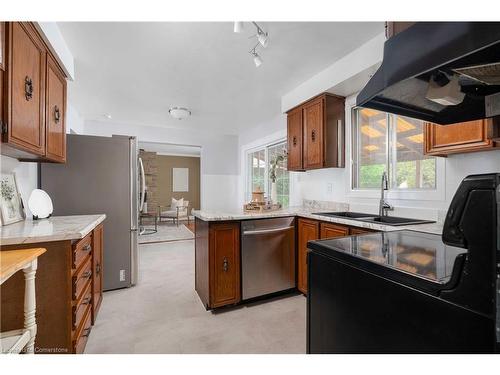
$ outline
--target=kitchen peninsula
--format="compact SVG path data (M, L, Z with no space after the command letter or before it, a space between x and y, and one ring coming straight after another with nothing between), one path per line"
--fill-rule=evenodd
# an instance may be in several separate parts
M43 257L39 258L36 287L37 320L38 330L35 343L35 353L82 353L94 322L102 299L103 222L107 215L58 216L40 220L26 220L0 228L1 251L28 248L36 246L47 250ZM24 281L21 274L14 276L2 285L1 294L1 331L19 328L22 324L23 318L22 314Z
M378 232L387 232L409 230L441 235L443 226L438 223L403 225L394 226L378 222L363 221L347 217L328 215L334 213L348 212L349 208L347 204L330 202L329 206L315 206L293 207L276 211L257 213L233 212L216 212L194 211L195 221L195 288L206 310L239 303L255 297L299 289L303 294L307 294L307 241Z

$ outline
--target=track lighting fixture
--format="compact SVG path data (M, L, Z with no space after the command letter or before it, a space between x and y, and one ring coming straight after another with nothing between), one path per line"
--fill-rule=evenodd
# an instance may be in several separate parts
M262 64L263 61L261 57L257 52L257 47L261 46L265 49L268 45L269 41L269 34L262 29L256 22L252 21L252 24L257 28L257 33L249 38L256 37L258 42L249 53L253 56L255 66L258 67ZM243 22L238 21L234 23L234 29L233 29L235 33L241 33L245 27Z

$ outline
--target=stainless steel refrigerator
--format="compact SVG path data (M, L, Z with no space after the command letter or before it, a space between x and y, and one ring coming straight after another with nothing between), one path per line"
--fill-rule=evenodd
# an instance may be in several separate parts
M104 290L109 290L132 286L137 283L138 269L138 218L139 204L138 147L136 138L125 136L102 137L67 134L67 162L63 164L55 164L41 163L40 172L40 185L52 198L54 209L53 215L107 214L104 224Z

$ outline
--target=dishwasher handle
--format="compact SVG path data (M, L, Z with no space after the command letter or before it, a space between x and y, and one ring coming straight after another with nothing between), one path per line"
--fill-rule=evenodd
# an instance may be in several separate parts
M255 230L245 231L244 230L243 235L251 235L266 234L271 233L282 232L290 230L296 228L293 226L290 226L286 227L270 229Z

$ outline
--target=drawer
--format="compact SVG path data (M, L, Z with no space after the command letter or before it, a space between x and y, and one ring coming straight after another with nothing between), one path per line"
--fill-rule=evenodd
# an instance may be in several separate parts
M92 275L91 258L92 257L88 257L86 261L80 269L79 271L75 272L72 278L72 293L73 300L77 301L82 299L84 291L86 291L91 282Z
M80 240L73 244L72 267L77 270L78 268L92 252L92 235L90 232L88 235Z
M76 335L73 340L73 349L74 353L79 354L83 353L89 336L91 331L91 310L90 306L86 309L84 317L84 321L81 325L76 333Z
M73 306L72 311L72 325L74 331L79 327L82 322L82 320L88 307L92 305L92 293L91 284L89 284L83 294L81 299Z

